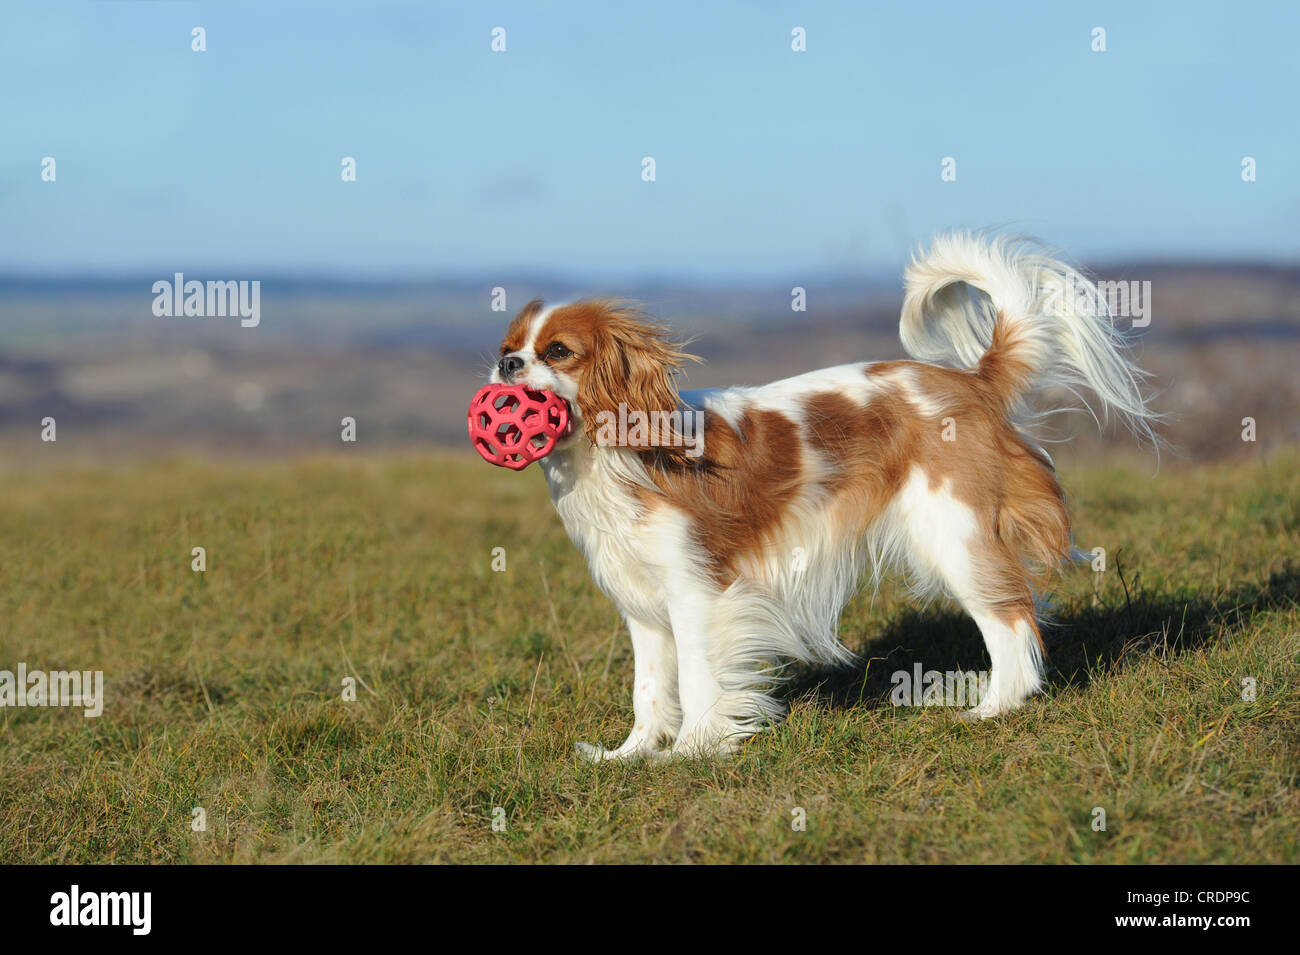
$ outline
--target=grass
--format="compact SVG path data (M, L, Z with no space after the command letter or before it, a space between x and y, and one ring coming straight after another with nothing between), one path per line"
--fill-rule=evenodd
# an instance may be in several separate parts
M264 463L183 460L105 468L64 467L0 474L0 529L7 547L0 589L0 668L103 669L107 701L98 720L61 708L0 708L0 862L1070 862L1300 862L1300 507L1300 454L1287 450L1254 462L1160 472L1094 468L1067 471L1079 546L1106 548L1107 572L1078 568L1060 582L1048 644L1053 667L1048 695L999 720L969 726L946 708L895 708L886 702L893 670L985 668L984 650L971 624L941 606L916 611L891 584L850 604L840 632L865 663L845 673L797 673L789 686L791 717L726 761L590 766L574 757L574 740L617 744L630 721L630 647L611 606L595 589L547 503L540 473L509 474L463 456L344 457ZM206 547L207 572L191 571L193 546ZM341 698L346 676L358 679L356 702ZM505 547L506 571L491 570L494 547ZM206 831L192 831L192 809L205 808ZM1255 701L1243 700L1242 678L1257 680ZM792 829L796 806L806 813L806 831ZM1095 807L1105 810L1105 831L1093 830Z

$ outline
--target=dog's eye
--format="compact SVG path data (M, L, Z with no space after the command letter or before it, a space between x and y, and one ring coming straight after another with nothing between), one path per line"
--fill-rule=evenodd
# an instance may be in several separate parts
M553 360L562 360L572 356L573 352L565 346L557 341L548 346L545 354L548 359Z

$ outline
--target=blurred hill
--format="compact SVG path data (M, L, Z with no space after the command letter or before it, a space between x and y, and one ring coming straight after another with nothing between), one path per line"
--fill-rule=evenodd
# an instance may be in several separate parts
M464 405L483 378L509 316L536 294L553 301L593 294L632 297L689 337L706 364L689 370L688 387L763 382L835 363L903 357L895 331L902 290L897 277L806 279L808 310L799 314L790 309L790 282L704 286L654 280L617 288L520 275L505 281L354 282L329 278L282 277L262 279L260 326L242 329L237 318L157 318L151 313L153 276L134 279L0 277L0 456L6 459L126 456L184 451L272 454L338 447L340 418L356 417L360 446L464 445ZM1240 439L1242 417L1257 419L1260 445L1299 441L1300 268L1148 262L1093 267L1100 279L1151 281L1151 323L1141 336L1142 363L1156 376L1157 406L1172 416L1167 433L1181 456L1197 459L1238 456L1253 450ZM1072 453L1086 453L1114 439L1086 437L1091 426L1076 422L1081 439ZM50 415L59 422L56 447L39 441L40 420ZM490 309L493 286L507 289L507 312ZM229 278L197 273L186 278Z

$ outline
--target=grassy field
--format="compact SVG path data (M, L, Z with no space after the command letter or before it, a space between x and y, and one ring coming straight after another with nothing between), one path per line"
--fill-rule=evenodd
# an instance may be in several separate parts
M574 740L617 744L629 727L631 657L626 635L548 506L540 473L508 474L465 456L344 457L268 463L185 460L99 469L70 466L1 474L0 669L103 669L107 704L100 719L57 708L0 708L0 862L1047 862L1300 862L1300 454L1284 451L1261 461L1197 468L1067 470L1079 547L1107 549L1105 573L1081 566L1061 582L1049 641L1050 692L1009 717L969 726L950 709L890 706L891 671L987 666L974 626L940 606L916 611L891 584L852 603L840 631L865 662L850 672L794 674L789 720L724 761L590 766L575 758ZM192 547L206 548L207 572L191 571ZM344 677L357 678L356 702L343 700ZM206 831L192 830L193 808L205 809ZM506 571L491 569L495 547L505 548ZM1246 677L1257 681L1254 701L1242 699ZM1095 807L1105 810L1105 831L1094 830Z

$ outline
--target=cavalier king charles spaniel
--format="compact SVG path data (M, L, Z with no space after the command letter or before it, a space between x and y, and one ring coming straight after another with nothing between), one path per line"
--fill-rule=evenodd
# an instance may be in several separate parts
M1037 595L1049 574L1081 555L1072 548L1068 511L1051 460L1032 435L1042 416L1063 409L1062 394L1088 390L1102 414L1111 413L1155 441L1143 380L1096 287L1078 272L1026 241L953 234L940 237L907 267L899 333L910 360L844 364L760 386L681 392L675 379L688 355L666 330L629 305L605 299L548 307L535 300L513 318L491 381L557 393L571 408L572 429L541 462L555 508L599 586L626 620L634 652L633 728L617 749L577 743L580 753L594 760L725 753L780 718L784 708L772 694L784 661L844 663L854 658L837 637L838 618L867 569L899 568L921 596L945 595L975 620L992 661L988 687L970 716L984 719L1017 708L1044 685Z

